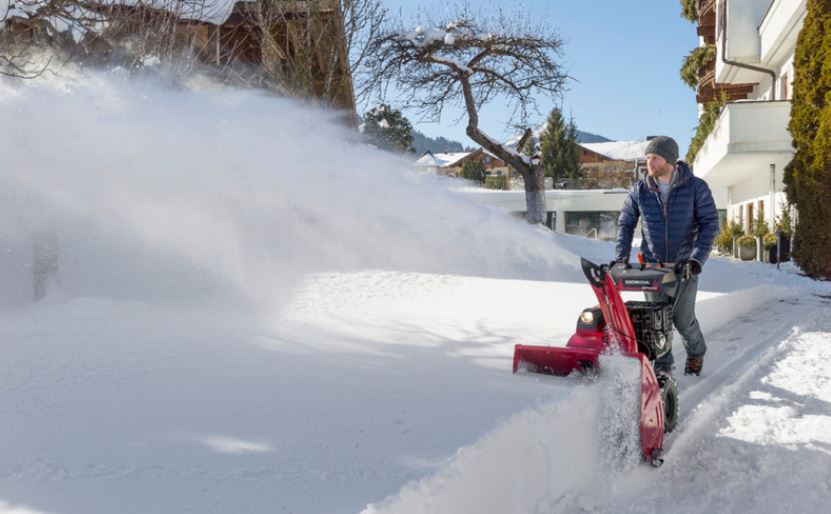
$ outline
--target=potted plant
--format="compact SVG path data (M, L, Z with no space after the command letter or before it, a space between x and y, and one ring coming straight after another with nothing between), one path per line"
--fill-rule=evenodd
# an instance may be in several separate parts
M756 258L757 248L756 238L752 235L742 235L738 240L739 250L739 257L744 261L754 260Z
M763 254L764 258L764 262L771 263L776 263L777 236L772 233L768 233L763 236L763 244L764 250Z
M722 228L715 241L716 246L720 253L727 254L732 254L733 250L733 243L735 238L744 235L744 231L738 223L730 221L732 222L722 224Z
M790 240L792 231L791 208L790 204L782 204L781 214L776 220L775 229L779 237L779 249L778 262L784 262L790 260ZM777 256L775 247L772 252L772 256ZM777 259L772 259L771 262L777 262Z
M754 221L752 233L758 241L756 248L757 248L757 259L761 261L766 262L764 254L765 253L764 246L764 237L771 232L768 224L762 212L760 211Z

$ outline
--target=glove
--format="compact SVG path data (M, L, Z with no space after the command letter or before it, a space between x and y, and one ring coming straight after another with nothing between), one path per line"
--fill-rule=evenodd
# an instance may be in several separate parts
M702 271L702 265L698 260L694 259L690 259L688 262L689 264L689 268L692 275L699 275Z
M682 275L685 279L689 279L692 276L700 274L702 270L702 264L698 260L694 259L683 259L676 262L675 267L675 272L680 275Z

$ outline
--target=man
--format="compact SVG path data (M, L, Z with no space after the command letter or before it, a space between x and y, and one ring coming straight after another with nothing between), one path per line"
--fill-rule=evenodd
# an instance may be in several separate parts
M635 228L640 217L642 230L641 252L645 262L676 263L676 271L688 274L690 278L677 299L673 322L682 337L687 356L684 374L701 375L706 345L694 312L699 276L711 250L713 242L719 230L717 210L710 190L706 182L694 176L686 163L678 160L678 145L671 137L659 136L650 140L646 148L647 176L637 182L626 199L620 216L616 250L616 262L628 262ZM670 351L655 361L656 373L672 373L674 359ZM646 295L648 300L657 300L659 293Z

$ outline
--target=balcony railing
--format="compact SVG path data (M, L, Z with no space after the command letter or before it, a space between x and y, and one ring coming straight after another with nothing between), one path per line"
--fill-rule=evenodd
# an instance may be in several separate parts
M764 168L771 156L792 153L791 137L787 129L791 105L789 101L729 102L720 115L712 132L700 149L693 164L696 174L715 184L728 184L743 173L748 173L760 166Z
M706 44L713 44L716 40L716 25L717 21L716 10L716 0L702 0L699 5L699 12L697 34L704 38Z
M802 19L806 12L807 6L807 0L773 0L759 27L761 55L761 62L766 63L772 63L776 60L775 56L781 51L792 52L795 45Z
M731 102L739 100L745 100L752 93L755 84L751 83L741 84L721 84L716 82L715 67L715 61L711 61L709 64L699 69L698 76L698 86L697 103L704 104L721 99L723 95L727 101Z

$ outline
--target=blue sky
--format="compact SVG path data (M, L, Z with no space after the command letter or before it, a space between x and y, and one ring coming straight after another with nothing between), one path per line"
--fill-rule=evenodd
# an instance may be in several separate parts
M648 135L665 134L676 138L684 155L697 123L697 108L694 92L679 80L679 70L683 57L698 44L695 26L680 17L680 2L676 0L527 0L502 2L506 11L525 7L535 20L544 19L565 41L562 63L573 79L561 100L540 98L540 113L530 121L542 122L552 107L560 103L566 113L572 112L579 129L617 140L641 139ZM401 14L407 27L427 21L418 12L445 13L454 0L384 0L396 15ZM412 112L404 111L415 127L430 136L442 135L475 146L464 134L465 120L457 121L460 111L448 111L439 123L423 123ZM500 138L510 135L505 125L512 113L498 101L483 110L481 125L490 135ZM468 0L473 9L496 5L492 0Z

